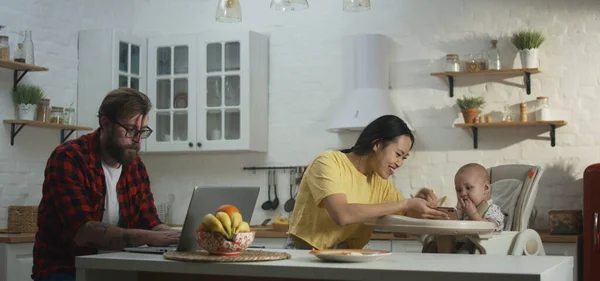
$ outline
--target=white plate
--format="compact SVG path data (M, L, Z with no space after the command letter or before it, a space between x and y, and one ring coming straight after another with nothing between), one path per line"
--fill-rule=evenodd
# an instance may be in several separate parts
M418 219L404 216L394 215L388 215L374 221L365 223L374 227L374 229L394 232L415 234L450 235L476 235L482 239L487 239L493 236L495 230L495 226L492 222L474 221L439 220Z
M323 251L315 250L310 253L321 259L325 261L338 262L370 262L378 260L390 255L391 255L391 252L385 251L376 250L360 249L334 249L330 250L321 250ZM362 255L348 255L351 253L358 253Z

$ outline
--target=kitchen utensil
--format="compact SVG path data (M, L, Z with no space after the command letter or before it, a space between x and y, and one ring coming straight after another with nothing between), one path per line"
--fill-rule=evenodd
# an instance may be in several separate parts
M361 249L333 249L331 250L314 250L310 253L321 259L325 261L340 262L369 262L378 260L390 255L392 253L388 251L375 250Z
M295 201L295 197L293 193L293 191L295 183L295 172L294 170L290 170L290 178L289 176L290 184L289 192L290 196L290 200L289 198L284 205L284 209L286 212L290 212L294 209Z
M271 200L271 194L270 196L271 190L271 172L269 169L268 174L268 200L263 203L261 207L264 210L271 210L272 208L273 203Z
M276 210L277 209L279 205L279 201L277 193L277 180L276 171L273 171L273 183L274 193L275 197L272 203L272 210Z
M265 219L261 224L261 226L265 226L272 220L269 218L267 219Z

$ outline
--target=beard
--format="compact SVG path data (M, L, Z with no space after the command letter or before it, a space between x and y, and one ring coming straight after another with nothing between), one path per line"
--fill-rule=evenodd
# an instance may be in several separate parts
M111 136L108 140L106 144L106 149L109 155L119 163L125 166L130 164L134 161L140 150L140 143L134 143L122 146L118 144L118 140L115 136Z

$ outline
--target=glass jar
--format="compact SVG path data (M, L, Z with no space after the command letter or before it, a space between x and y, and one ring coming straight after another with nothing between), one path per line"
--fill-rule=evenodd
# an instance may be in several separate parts
M460 72L459 57L457 54L448 54L446 57L446 72Z
M10 60L10 51L9 40L8 42L9 37L7 36L0 36L0 60Z
M63 124L64 118L63 111L63 107L52 107L50 118L50 123L55 124Z
M50 100L45 98L41 99L39 103L38 103L36 115L36 120L42 122L46 122L46 123L50 122L50 112L51 114Z
M549 98L544 96L540 96L542 97L537 97L537 105L536 120L539 121L548 121L552 120L551 113Z
M76 125L75 116L75 108L70 107L64 109L64 124L69 125Z

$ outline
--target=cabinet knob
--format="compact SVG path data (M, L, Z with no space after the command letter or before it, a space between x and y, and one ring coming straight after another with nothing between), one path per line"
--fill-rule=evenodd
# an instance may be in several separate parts
M200 143L199 141L197 144L198 147L201 147L202 145L201 141Z
M188 144L190 148L193 147L193 143L192 142L188 142L190 143Z

